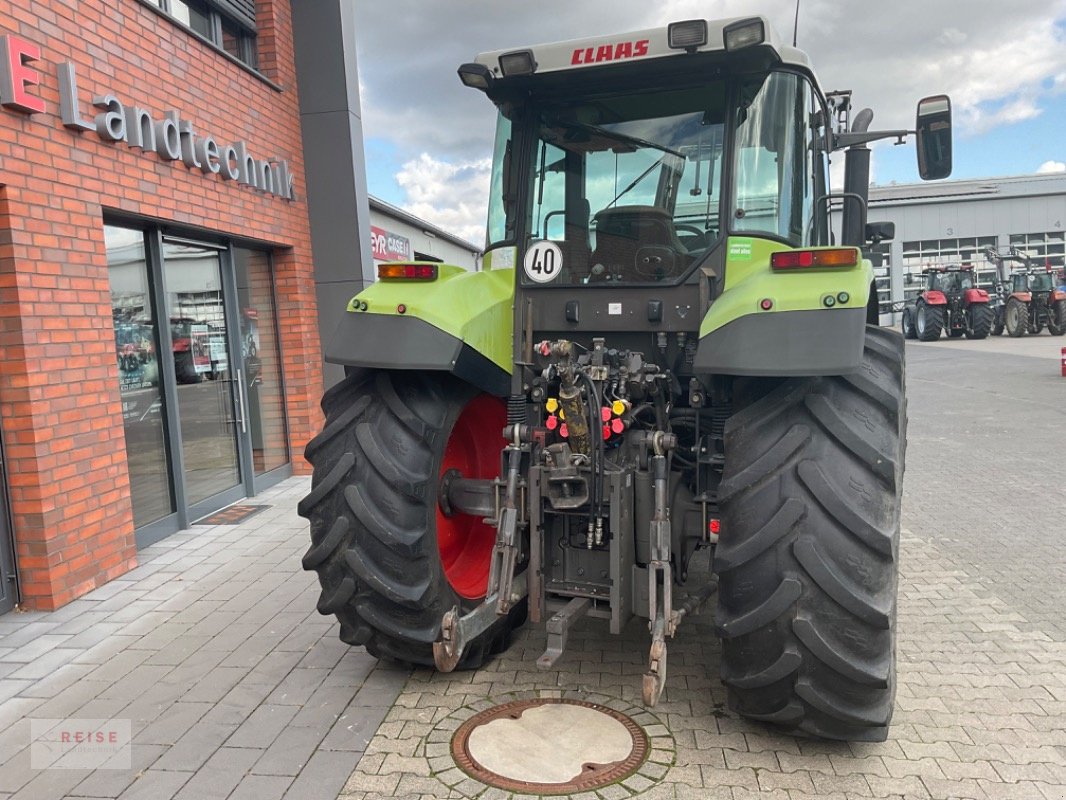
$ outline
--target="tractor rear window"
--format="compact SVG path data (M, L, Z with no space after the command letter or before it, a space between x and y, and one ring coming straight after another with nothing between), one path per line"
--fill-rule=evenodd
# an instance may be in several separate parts
M1053 276L1049 273L1038 273L1033 275L1030 282L1031 290L1035 292L1044 292L1049 291L1053 288Z
M720 235L719 205L725 113L725 88L720 82L693 89L636 94L541 109L527 204L532 239L553 243L552 258L561 260L561 265L533 265L525 268L525 280L552 284L621 283L648 283L679 280L708 250Z
M733 227L736 232L769 234L796 246L827 243L825 206L826 184L825 146L826 142L825 115L810 84L797 74L772 72L759 79L743 83L737 116L736 149L734 157L735 201Z

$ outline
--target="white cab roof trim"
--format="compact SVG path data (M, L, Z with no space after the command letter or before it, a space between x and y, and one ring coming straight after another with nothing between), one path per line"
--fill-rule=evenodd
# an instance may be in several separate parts
M532 50L537 65L536 74L581 69L615 63L684 56L687 52L668 47L667 26L620 34L522 47L516 47L479 54L475 61L488 67L497 78L502 77L499 65L499 55L525 50ZM724 51L724 28L731 24L746 19L762 19L766 34L766 44L775 50L782 62L810 70L810 61L804 52L781 43L766 17L747 16L718 20L708 20L708 43L697 50L701 52Z

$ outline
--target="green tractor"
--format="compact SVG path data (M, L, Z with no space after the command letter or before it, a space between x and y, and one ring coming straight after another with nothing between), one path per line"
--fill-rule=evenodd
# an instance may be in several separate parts
M444 670L475 668L504 647L525 619L546 625L547 648L537 665L552 669L577 618L597 617L616 635L635 618L646 618L650 639L642 697L653 706L667 679L667 644L682 622L717 592L716 625L722 644L722 677L736 713L793 731L841 740L884 740L893 708L897 565L906 427L903 338L879 326L873 270L859 249L884 229L865 223L871 141L917 134L921 176L940 179L950 173L952 111L945 95L919 102L916 131L870 131L871 111L851 115L850 92L823 94L804 53L779 42L764 17L722 21L690 20L636 33L487 53L458 69L463 84L483 92L498 110L483 271L419 262L381 265L378 282L355 297L326 351L328 361L345 365L347 377L324 395L325 428L305 449L314 470L312 490L298 508L311 521L311 546L302 563L321 578L320 612L338 617L341 639L381 657ZM845 149L845 193L830 195L827 158ZM832 232L829 207L834 198L843 203L842 229Z

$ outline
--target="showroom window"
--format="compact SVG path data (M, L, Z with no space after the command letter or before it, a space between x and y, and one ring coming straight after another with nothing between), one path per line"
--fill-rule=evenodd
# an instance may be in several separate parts
M211 44L251 67L256 68L258 63L257 55L254 0L143 0L148 3L159 8L174 19L206 40Z
M271 252L212 237L191 237L168 230L107 221L104 227L110 282L117 371L122 407L132 507L138 545L143 547L235 501L253 495L291 474L280 343Z

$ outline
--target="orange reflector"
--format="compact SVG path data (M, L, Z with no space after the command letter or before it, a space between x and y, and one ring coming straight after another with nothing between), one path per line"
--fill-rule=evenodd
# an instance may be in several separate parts
M378 278L382 280L418 280L431 281L437 279L437 266L433 264L384 263L378 266Z
M790 270L788 269L851 267L858 263L858 250L854 248L834 248L834 249L800 250L775 252L771 256L771 267L776 270Z

